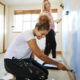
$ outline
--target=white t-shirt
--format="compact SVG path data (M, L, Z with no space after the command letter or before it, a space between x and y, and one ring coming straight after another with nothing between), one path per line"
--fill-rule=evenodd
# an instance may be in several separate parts
M16 37L13 41L12 43L7 50L4 56L4 58L12 59L12 57L14 57L18 59L19 59L23 58L21 59L30 58L32 52L27 42L28 41L32 39L36 39L35 38L33 34L33 31L26 31L22 33L21 33L18 35Z

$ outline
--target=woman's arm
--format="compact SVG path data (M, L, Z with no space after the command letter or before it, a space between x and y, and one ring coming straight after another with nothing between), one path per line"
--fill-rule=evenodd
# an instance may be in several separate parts
M62 17L61 19L54 20L51 22L56 23L54 22L59 23L62 21Z
M34 59L34 53L32 53L30 57Z
M46 62L50 64L54 64L54 65L58 66L59 69L67 70L67 68L62 64L54 60L52 60L52 59L45 55L44 54L39 48L37 45L36 41L37 40L33 39L29 41L28 40L28 44L32 51L37 57Z

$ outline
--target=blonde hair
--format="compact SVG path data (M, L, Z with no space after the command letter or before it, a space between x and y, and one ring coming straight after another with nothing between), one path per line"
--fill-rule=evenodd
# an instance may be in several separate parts
M48 2L50 5L51 6L50 2L49 1L49 0L43 0L41 9L41 13L43 13L46 9L45 10L46 1L48 1ZM51 13L51 10L50 11Z

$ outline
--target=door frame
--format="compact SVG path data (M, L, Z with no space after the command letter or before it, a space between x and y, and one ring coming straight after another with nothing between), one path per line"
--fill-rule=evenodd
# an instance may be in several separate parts
M0 3L4 8L4 16L3 27L3 54L6 50L5 49L5 4L1 2Z

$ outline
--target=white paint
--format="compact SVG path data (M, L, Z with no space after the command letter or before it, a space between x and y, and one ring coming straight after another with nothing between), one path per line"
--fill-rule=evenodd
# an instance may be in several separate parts
M0 79L5 80L10 80L14 78L15 77L11 74L9 73Z

